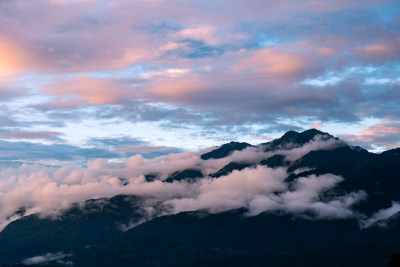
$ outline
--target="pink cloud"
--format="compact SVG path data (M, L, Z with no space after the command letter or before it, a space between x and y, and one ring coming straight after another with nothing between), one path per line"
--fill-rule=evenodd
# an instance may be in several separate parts
M249 53L248 57L245 57L239 60L233 67L236 70L243 71L247 71L260 72L272 75L276 75L284 77L295 76L301 73L308 68L309 64L311 63L309 58L304 55L296 53L283 51L282 49L276 48L263 48Z
M396 60L400 58L400 35L393 34L393 36L384 36L388 39L377 42L371 43L367 45L363 46L359 46L355 48L355 55L364 61L376 64L380 64L387 61ZM388 35L391 33L385 33Z
M311 123L311 128L319 129L322 125L322 122L320 121L315 121Z
M362 135L360 137L361 140L366 141L375 141L372 139L377 137L379 138L381 137L385 137L389 135L396 134L400 134L400 127L391 125L389 122L381 122L367 129L362 131Z
M391 47L391 45L387 43L375 43L369 45L357 47L356 49L359 53L367 55L378 56L385 56L391 53L392 53L393 47Z
M295 1L291 0L275 1L242 0L229 2L218 1L204 3L200 1L115 1L111 3L100 1L41 1L34 3L18 0L1 2L2 20L0 46L0 72L6 75L13 75L29 72L36 74L57 74L58 81L45 86L40 92L55 99L49 106L55 108L85 105L120 104L125 100L142 97L152 102L166 102L183 105L189 109L211 114L222 123L235 120L228 111L234 110L243 115L243 120L262 120L271 113L284 117L288 114L316 116L320 113L337 114L351 111L342 111L340 100L358 96L337 88L306 88L300 83L308 78L313 79L326 72L340 73L348 67L361 62L385 64L399 57L399 38L392 24L372 25L379 22L375 18L366 26L361 24L369 18L359 12L354 22L352 16L360 10L348 10L342 14L344 21L326 13L349 9L383 5L387 1ZM89 72L115 70L146 80L144 88L133 91L122 81L90 78L86 76L64 80L63 74L85 75ZM257 47L265 33L274 40L296 39L296 41L277 41L276 46ZM56 76L36 76L41 80ZM282 33L277 29L283 24ZM143 72L150 74L145 78Z
M325 57L330 57L338 52L334 49L326 47L321 47L317 49L317 53Z
M73 79L52 83L43 87L43 92L46 94L56 96L56 101L52 103L53 107L71 107L83 104L95 105L104 104L115 104L126 99L135 98L136 92L132 90L125 89L127 86L115 80L109 79L97 79L86 76L81 76Z
M0 71L13 74L23 72L40 72L51 73L88 71L110 69L119 69L152 57L156 47L161 43L158 39L153 46L151 34L143 30L132 30L131 26L141 20L145 21L145 16L132 16L125 13L125 17L119 17L119 10L123 5L116 3L105 8L100 12L92 12L105 4L100 1L41 1L33 5L19 1L1 4L3 12L2 23L8 27L2 28L2 36L0 40L0 54L3 60L0 64ZM142 10L137 5L147 6L146 2L136 3L134 10ZM132 11L132 5L128 8Z
M184 99L189 95L196 92L200 92L209 90L208 84L204 82L202 75L190 74L192 75L187 75L175 77L171 77L168 75L164 75L152 80L149 87L144 91L148 95L153 95L160 96L167 99L174 100L180 100Z
M386 148L389 149L395 148L400 145L398 138L400 131L400 122L392 121L382 121L362 131L361 134L355 135L341 134L346 137L347 137L348 141L357 143L358 142L373 144L377 144Z
M0 71L9 74L19 73L23 71L38 72L81 72L101 70L114 70L123 68L133 64L147 63L156 65L160 63L161 52L185 48L187 44L179 42L186 39L192 39L202 41L209 45L248 42L254 36L244 31L237 33L236 26L242 21L260 19L264 22L272 21L280 22L281 17L287 17L282 20L292 19L292 15L301 12L313 13L318 12L330 12L348 8L381 5L382 1L325 1L282 1L272 4L267 1L233 1L229 7L218 1L211 7L217 9L226 8L230 11L223 15L218 12L210 12L209 7L190 2L176 1L118 1L99 9L99 5L105 4L101 1L58 1L44 1L34 5L15 1L3 5L8 14L21 14L18 18L10 15L3 18L3 24L8 25L3 31L3 35L14 42L1 48L5 52L0 55L3 60L0 64ZM304 63L312 59L296 52L273 49L264 49L254 52L250 59L242 61L243 68L249 67L279 75L287 75L297 73L304 67ZM168 27L160 29L160 35L147 30L150 17L155 26L168 21L173 25L178 25L180 30L173 29ZM319 54L326 57L334 55L337 49L325 43L316 45ZM173 58L167 64L175 64L178 59ZM282 16L282 9L286 15ZM21 23L26 27L20 27Z

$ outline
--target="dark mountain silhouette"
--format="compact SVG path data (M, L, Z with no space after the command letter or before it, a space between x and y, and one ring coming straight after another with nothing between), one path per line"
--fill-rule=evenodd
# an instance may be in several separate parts
M300 133L293 131L289 131L282 136L282 137L266 143L262 143L261 145L264 146L266 151L273 151L281 148L294 147L298 147L303 145L309 142L317 136L318 136L323 140L334 139L338 139L331 135L320 131L315 129L310 129Z
M355 220L330 220L316 221L264 213L254 217L243 216L243 209L218 214L204 215L203 213L187 212L171 216L160 217L130 230L105 246L90 250L86 250L76 256L75 261L79 266L97 266L95 262L101 262L106 266L111 266L116 263L138 265L145 263L151 266L203 266L204 261L211 266L216 266L220 263L236 266L242 266L258 260L259 266L265 266L266 262L259 261L264 258L270 258L267 266L293 266L309 266L310 262L314 262L317 266L384 266L389 257L388 251L398 249L400 242L400 227L398 223L386 228L374 227L360 230ZM237 258L241 259L242 265L235 263ZM301 265L295 264L298 260L303 261ZM121 254L125 255L124 259L119 258Z
M274 155L261 161L260 164L261 165L265 165L271 168L286 166L287 166L291 163L285 159L286 157L286 156L278 154L276 154Z

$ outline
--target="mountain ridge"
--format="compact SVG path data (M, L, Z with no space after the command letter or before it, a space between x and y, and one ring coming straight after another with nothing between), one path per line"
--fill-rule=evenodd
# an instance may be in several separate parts
M184 195L165 200L149 195L117 195L113 197L95 199L75 204L57 216L49 217L36 214L25 216L7 225L0 233L0 264L22 264L27 258L54 253L65 252L65 258L46 261L41 264L62 265L66 262L72 262L77 266L112 266L116 264L124 265L161 266L188 266L229 264L235 261L261 264L262 260L271 260L271 266L293 266L294 259L304 263L311 260L322 266L327 266L324 257L341 266L353 266L374 262L369 266L382 266L389 258L390 254L400 247L400 203L400 180L396 177L400 170L400 148L389 150L376 155L361 148L349 146L339 139L316 129L299 132L291 131L272 141L255 146L245 143L231 142L199 156L202 164L222 164L220 168L208 173L197 165L175 171L162 181L155 170L144 174L145 183L161 184L194 191L214 185L208 192L241 183L238 192L246 192L250 185L239 181L255 181L257 175L281 175L278 182L288 188L276 189L267 195L270 199L277 199L277 205L289 205L290 197L311 194L309 206L317 209L290 212L298 203L285 209L271 209L252 214L251 206L218 211L206 208L177 212L172 211L176 201L193 202ZM352 211L354 215L341 217L319 217L317 212L320 207L332 208L336 205L344 205L345 212ZM379 250L379 256L353 257L351 251L355 254L369 253L375 249ZM357 195L367 197L345 204ZM253 199L254 205L263 199L263 194ZM333 256L338 253L346 255L342 261ZM317 186L315 190L304 191L307 186ZM233 190L221 191L221 195L234 193ZM126 178L121 186L128 187L130 183ZM234 201L238 199L222 198L218 201ZM205 203L212 201L210 194ZM282 177L283 169L287 173ZM23 209L17 212L23 215Z

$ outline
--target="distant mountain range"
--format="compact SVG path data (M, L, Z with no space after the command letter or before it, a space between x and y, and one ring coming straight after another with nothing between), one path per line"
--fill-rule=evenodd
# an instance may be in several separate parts
M178 169L166 178L155 171L144 173L145 183L175 186L185 189L182 193L166 199L155 195L141 196L126 194L110 198L90 199L83 203L77 203L58 215L31 214L9 223L0 234L0 262L5 266L166 266L369 266L399 266L400 238L400 148L376 154L359 147L351 146L331 135L312 129L300 133L293 131L286 132L281 138L255 146L246 143L232 142L198 155L197 164L185 169ZM217 170L209 166L220 166L215 163L224 164ZM125 187L130 181L123 181Z

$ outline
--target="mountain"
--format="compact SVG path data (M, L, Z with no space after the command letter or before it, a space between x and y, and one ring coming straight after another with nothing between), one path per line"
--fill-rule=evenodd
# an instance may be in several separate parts
M230 142L230 143L222 145L222 146L218 148L207 153L201 155L201 159L205 160L212 159L216 159L223 158L235 151L240 151L246 148L251 146L250 144L242 142L243 143L237 142Z
M282 266L281 261L286 262L283 266L310 266L309 260L315 261L315 266L384 266L390 255L386 252L398 249L400 244L400 226L398 222L390 228L381 228L377 226L360 230L356 220L330 220L316 221L282 215L276 215L264 213L254 217L243 216L243 210L237 210L222 213L206 215L194 212L186 212L171 216L161 217L135 227L105 246L90 250L86 250L75 257L75 263L80 266L97 266L97 262L102 262L104 266L121 265L140 265L144 263L153 266L219 266L223 263L233 266L242 266L256 260L260 266L265 266L267 262L260 260L264 258L269 259L267 266ZM236 263L236 259L241 259L241 264ZM338 259L337 254L343 254ZM304 262L298 265L299 260Z
M285 166L290 165L290 162L285 159L286 158L284 155L276 154L274 155L261 161L260 163L261 165L265 165L271 168L273 168Z
M84 203L74 205L59 216L43 217L36 214L23 217L20 219L9 224L5 228L0 234L0 263L19 261L22 259L21 254L26 258L47 253L47 252L68 251L79 248L95 246L102 244L111 240L123 231L143 222L145 215L142 206L145 200L139 197L127 195L120 195L107 199L105 198L89 200Z
M288 145L293 146L300 146L310 141L317 136L321 136L321 138L325 139L334 138L334 137L326 133L319 131L315 129L312 129L299 133L295 131L289 131L280 138L274 140L270 142L259 144L264 147L266 151L270 150L272 151L284 147ZM252 145L244 142L230 142L219 147L211 151L201 155L201 159L205 160L212 159L218 159L226 157L235 151L240 151Z
M318 266L398 266L400 247L400 148L375 154L359 147L354 147L327 133L313 129L302 132L289 131L280 138L255 146L245 143L231 142L199 156L199 160L185 161L185 168L179 168L161 182L161 175L156 168L143 173L145 186L155 185L157 194L119 195L109 198L91 199L55 213L28 215L9 223L0 234L0 262L5 266L37 266L46 265L63 266L67 265L84 266ZM121 186L129 188L129 178ZM22 208L17 214L25 214Z
M266 143L261 144L261 146L264 146L266 151L272 151L276 150L280 148L295 147L299 147L309 142L315 138L319 137L323 140L334 139L338 140L338 139L327 133L314 129L310 129L300 133L293 131L289 131L285 133L282 137Z

